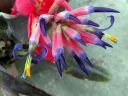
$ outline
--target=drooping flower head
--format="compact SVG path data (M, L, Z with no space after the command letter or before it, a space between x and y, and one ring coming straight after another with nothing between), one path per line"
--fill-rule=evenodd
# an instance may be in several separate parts
M68 3L66 0L21 0L16 0L14 6L12 10L12 14L20 15L29 17L28 22L28 30L29 46L28 53L24 56L28 58L27 59L23 76L30 76L30 72L31 62L34 61L38 62L40 59L45 58L53 62L55 62L56 65L60 75L62 76L62 68L66 69L67 65L64 56L64 47L66 48L69 53L76 61L82 70L88 75L89 75L88 71L84 63L85 61L89 66L93 67L93 65L87 56L87 55L84 50L81 46L80 44L86 45L89 44L93 44L99 46L100 46L106 49L106 47L112 47L111 45L102 40L102 37L105 37L109 39L114 42L117 42L117 38L103 32L104 31L110 28L114 23L114 16L110 16L110 21L111 25L106 28L102 29L96 28L100 26L99 25L85 17L85 15L87 15L91 13L100 12L108 12L119 13L117 10L109 8L88 6L82 7L76 9L72 9L72 8ZM52 30L50 34L48 34L47 33L46 29L47 23L51 23L52 25ZM21 57L19 56L15 56L16 51L21 50L23 46L19 45L16 45L13 52L15 57ZM62 7L66 10L60 12L58 8ZM51 39L49 35L53 35L52 36Z

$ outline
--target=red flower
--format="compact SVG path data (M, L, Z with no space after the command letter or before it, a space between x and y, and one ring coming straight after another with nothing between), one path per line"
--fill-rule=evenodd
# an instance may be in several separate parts
M86 6L88 7L81 7L74 10L72 8L66 1L66 0L22 0L16 0L14 6L12 10L12 14L27 16L29 17L28 22L28 30L29 46L25 68L23 76L30 76L30 72L31 62L32 60L37 62L38 61L43 58L45 58L55 63L58 69L60 75L62 76L62 65L66 70L67 66L67 65L64 58L64 47L67 49L71 56L73 56L76 61L82 70L88 75L90 75L89 74L84 63L85 61L89 66L93 66L91 62L88 58L85 52L82 48L79 43L85 45L89 43L90 44L94 44L100 46L104 48L109 47L113 47L101 39L104 36L111 40L111 41L116 42L117 38L102 32L108 29L113 25L114 21L114 17L110 15L110 22L111 22L110 26L104 29L98 29L99 26L100 25L86 18L81 16L96 12L110 12L119 13L118 11L110 8L100 7ZM46 24L51 22L52 26L52 41L51 41L49 36L46 31ZM21 45L17 45L14 49L14 56L16 51L22 49ZM58 9L60 6L65 8L67 11L58 12ZM36 54L40 55L35 57L33 54Z

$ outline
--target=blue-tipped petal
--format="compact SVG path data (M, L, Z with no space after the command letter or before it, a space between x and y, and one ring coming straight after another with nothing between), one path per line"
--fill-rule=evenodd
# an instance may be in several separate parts
M45 19L41 18L43 19L40 19L40 27L42 32L44 36L47 36L46 30L46 26Z
M116 13L120 13L120 12L116 10L111 8L101 7L94 7L94 12L111 12Z
M61 48L57 48L56 51L59 55L63 53L64 51L63 47L59 47Z
M60 62L60 60L56 60L58 61L55 61L56 66L60 75L61 77L62 75L62 70Z
M70 19L80 24L81 24L81 21L76 17L70 14L69 16L69 20Z
M87 74L88 77L89 75L89 74L87 69L80 58L78 56L74 55L73 57L74 57L79 66L83 71L86 75Z
M99 39L103 39L102 38L104 35L104 33L99 31L96 31L92 33L95 34Z
M113 46L103 41L102 41L104 45L112 48Z
M89 66L93 67L93 65L87 56L86 53L84 53L80 55L79 58L85 61Z
M99 23L98 25L97 23L93 21L88 19L89 18L83 18L81 21L81 23L85 25L89 25L97 27L99 27Z
M84 45L86 45L85 42L84 42L79 34L80 33L77 33L73 35L73 39L79 42Z
M102 47L105 49L106 49L106 46L113 48L111 47L114 47L109 44L101 40L95 44Z
M99 24L95 23L94 21L88 20L87 25L93 25L91 26L99 27Z
M87 56L85 59L84 59L87 64L92 67L93 67L93 65Z
M63 47L59 47L61 48L56 48L56 54L53 55L53 56L55 60L56 61L60 59L60 55L63 54L64 50Z
M67 64L63 55L62 53L61 56L60 60L64 68L67 69Z
M33 59L38 60L42 59L46 56L47 52L47 50L43 45L42 50L42 52L37 56L33 56L35 55L31 54Z

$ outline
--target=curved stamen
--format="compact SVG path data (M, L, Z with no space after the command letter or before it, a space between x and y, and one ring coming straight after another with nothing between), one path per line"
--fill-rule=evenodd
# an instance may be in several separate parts
M99 31L104 31L110 29L114 24L115 19L114 16L110 15L112 16L108 16L110 17L110 24L107 28L101 29L95 29Z

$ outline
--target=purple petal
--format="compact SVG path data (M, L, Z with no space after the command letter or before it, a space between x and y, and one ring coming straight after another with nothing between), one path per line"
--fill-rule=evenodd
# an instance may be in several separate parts
M80 58L72 51L71 55L72 55L78 64L79 66L88 77L89 75L88 70L85 66Z
M79 42L84 45L86 45L79 34L80 33L76 33L73 35L73 39Z
M106 46L111 47L111 48L113 47L109 44L101 40L100 40L95 44L102 47L105 49L106 49Z
M63 47L59 47L61 48L56 48L56 54L53 54L53 56L56 61L60 59L61 53L62 55L64 51Z
M81 21L76 17L70 14L69 16L69 20L70 19L80 24L81 24Z
M60 62L60 60L56 60L58 61L55 61L56 66L60 75L61 77L62 75L62 70Z
M81 54L80 53L79 58L85 61L89 66L93 67L93 65L87 56L85 52Z
M95 34L99 39L103 39L101 38L105 35L104 34L103 32L96 31L92 33Z
M45 19L41 18L43 19L40 19L40 27L42 32L44 36L47 36L46 30L46 26Z
M94 7L94 12L111 12L116 13L120 13L120 12L116 10L111 8L101 7Z
M87 74L88 77L89 75L88 70L87 69L80 58L76 55L72 56L74 57L79 66L83 71L86 75Z
M83 18L81 21L82 24L89 25L97 27L99 27L99 23L98 25L97 23L93 21L88 19L89 18Z

